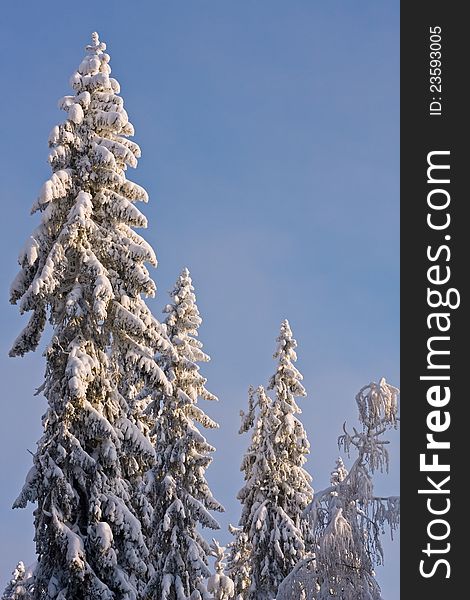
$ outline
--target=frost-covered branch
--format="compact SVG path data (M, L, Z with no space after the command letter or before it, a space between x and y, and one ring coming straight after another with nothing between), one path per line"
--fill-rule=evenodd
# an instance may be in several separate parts
M335 469L331 475L331 485L315 494L312 502L305 512L310 524L311 532L309 537L312 551L316 554L316 570L314 576L318 589L315 596L315 600L325 600L336 597L346 600L381 600L380 589L375 577L374 566L383 563L383 550L380 537L387 525L392 535L399 525L399 499L395 497L386 498L375 496L373 488L373 475L376 470L387 471L390 463L386 446L389 442L382 437L387 430L398 426L398 389L386 383L385 379L381 379L379 384L373 383L363 387L356 396L361 426L360 430L353 428L353 433L349 433L345 426L343 435L338 440L339 446L349 454L354 450L357 456L348 472L341 458L337 460Z

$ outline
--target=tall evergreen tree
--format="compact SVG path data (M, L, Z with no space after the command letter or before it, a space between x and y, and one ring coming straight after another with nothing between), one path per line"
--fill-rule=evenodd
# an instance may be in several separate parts
M202 321L197 306L189 270L183 269L171 294L173 303L166 306L165 311L168 315L165 322L169 338L175 349L177 356L165 356L162 361L163 370L172 384L172 393L157 389L148 412L155 417L156 463L149 477L148 491L150 500L154 508L153 534L150 541L152 562L155 572L147 587L145 598L153 600L209 599L205 581L211 575L207 565L210 548L199 532L198 525L218 530L219 526L209 511L223 511L223 507L214 498L205 479L205 471L212 460L211 455L215 449L209 444L197 428L197 423L207 429L219 427L198 405L199 398L211 401L218 399L205 388L206 380L201 374L197 363L209 361L209 357L202 350L202 344L197 338L199 327Z
M313 491L311 484L312 478L303 467L307 459L310 447L305 429L296 415L302 413L296 402L296 398L306 396L306 392L301 382L303 377L294 365L297 360L296 349L297 343L292 334L288 321L284 320L281 326L280 333L277 339L278 344L274 357L278 362L277 369L271 378L267 388L276 392L273 401L273 410L279 422L274 437L274 445L276 454L278 458L278 474L280 481L278 502L294 521L297 528L302 528L302 512L312 499Z
M21 507L35 501L35 537L38 560L34 575L34 600L135 600L146 581L148 552L133 505L139 504L129 474L136 478L154 461L154 449L144 434L134 407L129 404L127 379L130 374L169 392L172 386L153 358L155 351L168 352L170 347L162 327L151 315L141 295L153 296L156 288L144 264L157 265L154 251L132 228L146 226L146 219L134 204L148 199L144 188L126 179L126 167L135 167L141 149L127 138L135 133L123 105L118 83L112 76L105 44L94 33L83 60L71 79L74 95L64 97L59 104L67 113L67 119L52 130L49 140L52 175L44 184L31 212L41 213L41 221L18 256L21 269L11 288L11 303L20 303L20 312L33 312L28 324L9 352L16 357L36 348L48 318L52 328L52 338L46 349L46 377L41 388L49 404L43 420L44 432L34 456L34 465L14 506Z
M353 449L358 454L349 472L340 458L331 477L331 486L317 493L307 511L310 518L315 545L316 563L317 600L336 598L343 600L381 600L380 588L375 578L374 565L383 563L383 551L379 535L387 525L393 532L399 525L399 497L375 497L373 489L373 475L376 470L388 470L389 459L383 432L397 426L398 390L381 379L379 384L371 383L360 390L356 397L362 431L346 432L339 439L339 444L348 453ZM290 599L298 596L284 596Z
M243 505L240 526L248 538L250 553L245 565L240 564L243 553L233 543L228 572L243 567L250 580L250 587L245 591L243 580L235 578L236 593L245 600L272 600L276 595L279 585L298 561L304 557L305 547L302 525L302 513L312 498L311 478L303 468L310 447L304 428L296 416L300 411L294 398L307 395L301 383L302 376L293 364L297 359L295 351L296 345L288 322L284 321L281 326L277 349L274 357L279 360L276 373L271 377L269 387L275 391L274 399L269 398L262 387L250 393L249 411L244 417L241 431L253 430L251 444L242 462L242 469L245 474L245 484L238 496Z

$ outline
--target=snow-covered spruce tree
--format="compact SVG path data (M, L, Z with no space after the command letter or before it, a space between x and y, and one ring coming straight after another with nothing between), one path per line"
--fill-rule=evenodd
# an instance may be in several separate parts
M348 474L342 459L338 459L335 469L332 473L330 487L316 494L313 501L306 511L311 523L313 536L315 541L317 592L314 600L328 600L333 597L343 600L381 600L380 588L375 578L374 565L383 563L383 552L379 536L387 525L392 532L399 526L399 497L382 498L373 495L373 472L388 470L389 459L383 434L391 428L397 428L398 390L381 379L379 384L371 383L360 390L356 397L362 429L351 434L346 431L339 439L339 445L349 454L353 448L358 454ZM287 596L290 600L297 597Z
M251 550L247 570L251 581L247 591L240 590L239 580L235 580L237 587L236 592L245 600L272 600L276 595L279 585L305 553L302 513L312 499L311 476L302 468L310 448L304 428L295 415L300 412L294 398L307 395L301 383L302 376L294 366L296 343L286 319L282 324L275 356L278 360L277 372L271 377L269 387L275 391L275 397L271 400L261 386L250 397L250 410L243 420L242 431L253 427L252 442L243 460L242 469L245 473L245 484L238 496L243 505L240 526L247 535ZM229 572L234 568L235 555L232 550Z
M63 98L59 104L67 113L67 120L53 129L49 139L52 176L46 181L31 212L41 212L41 222L29 239L19 257L21 269L11 288L11 303L20 302L20 313L32 311L30 321L9 352L13 357L36 349L48 317L52 328L52 339L46 350L46 378L41 388L49 404L43 419L44 434L38 444L33 465L15 507L35 502L35 537L38 562L34 574L34 600L135 600L148 579L148 551L133 506L140 504L134 482L154 461L154 449L142 431L138 416L124 394L130 388L125 382L130 375L135 388L150 383L169 393L171 386L153 358L156 349L164 352L171 348L160 325L151 315L141 295L153 296L156 289L144 263L156 264L155 252L132 228L146 226L146 219L135 206L136 201L148 201L145 190L125 177L126 166L135 167L141 150L128 136L134 135L115 79L110 77L109 57L95 32L84 59L70 81L76 94Z
M244 593L249 589L251 581L250 560L252 549L247 534L242 527L235 527L230 524L229 531L234 539L228 544L229 554L227 572L234 583L235 596L236 600L243 600Z
M297 361L296 349L297 343L293 337L288 321L284 320L281 326L280 333L277 339L278 345L273 358L278 359L277 370L270 380L268 388L276 393L273 399L273 409L280 424L275 432L274 445L279 465L278 469L279 485L279 496L278 500L297 527L301 528L303 511L313 497L313 490L311 486L312 477L303 469L310 447L306 432L302 424L295 415L302 413L295 399L306 396L306 392L301 382L303 377L293 364ZM295 552L289 559L287 554L286 561L294 560Z
M218 530L219 526L209 511L224 511L223 507L214 498L205 479L205 471L212 460L211 453L215 450L206 440L197 428L197 423L206 428L217 428L217 424L205 414L198 404L199 398L211 401L218 399L205 388L206 380L200 373L198 362L205 362L210 359L202 350L202 345L197 336L201 321L189 271L184 268L171 294L173 302L164 308L167 315L165 322L169 338L177 352L175 357L167 356L162 359L163 370L172 384L172 394L160 389L155 390L148 411L155 418L156 464L149 475L148 492L150 501L154 508L153 534L150 541L151 559L155 572L148 585L144 597L150 600L209 599L205 581L211 575L207 565L210 548L199 532L198 525Z
M234 584L231 578L225 574L225 569L226 565L224 561L226 557L225 551L225 547L220 546L218 542L213 538L211 546L211 554L215 559L215 566L214 564L215 573L209 578L207 586L208 591L213 595L213 600L229 600L234 597Z
M276 459L272 442L273 432L279 424L272 409L272 400L267 396L264 387L260 386L256 389L249 387L249 410L245 415L242 411L242 422L240 434L252 430L251 443L242 460L241 469L245 475L245 484L237 495L242 504L242 512L238 529L232 528L234 539L230 546L228 572L235 584L235 599L240 600L254 599L258 590L260 600L275 597L265 593L266 581L270 584L267 546L273 543L270 538L272 524L268 518L268 507L272 509L272 499L276 493L275 473ZM265 584L262 588L261 581Z
M13 572L12 576L2 596L2 600L31 600L32 584L32 580L31 573L26 570L24 563L20 561Z

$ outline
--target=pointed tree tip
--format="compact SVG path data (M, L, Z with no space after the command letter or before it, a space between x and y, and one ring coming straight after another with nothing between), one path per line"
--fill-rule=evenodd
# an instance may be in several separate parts
M287 318L281 322L281 330L285 329L290 331L290 324Z
M281 323L280 332L281 337L292 337L292 330L289 323L288 319L284 319Z
M177 281L177 285L186 287L188 285L192 287L192 280L189 269L185 266L181 271L178 277Z
M87 51L92 53L99 54L103 53L106 49L106 44L100 40L98 32L95 31L91 33L91 44L87 45L86 48Z

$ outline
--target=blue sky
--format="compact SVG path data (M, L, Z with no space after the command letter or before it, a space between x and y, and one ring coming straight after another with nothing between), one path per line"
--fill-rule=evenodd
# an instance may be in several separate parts
M51 128L66 116L57 109L57 99L70 92L68 82L94 29L108 45L113 75L117 78L143 154L137 170L128 176L148 190L151 202L143 208L150 221L145 236L157 251L159 266L154 275L159 292L151 306L157 317L182 266L191 270L204 322L200 334L212 361L204 369L209 389L219 396L220 403L205 408L222 426L207 437L218 448L207 474L215 495L226 507L219 539L228 542L227 524L238 520L240 508L234 497L241 486L240 459L249 439L238 435L240 409L246 407L248 386L266 383L275 366L272 356L281 319L288 318L299 344L298 363L308 392L301 415L312 446L308 466L318 490L326 485L338 451L336 441L344 421L356 424L355 394L361 386L384 375L393 384L399 385L399 2L289 0L193 0L96 3L28 2L4 4L1 23L3 90L1 96L3 230L1 240L0 374L3 384L0 432L0 577L1 586L18 560L33 560L32 510L9 510L24 479L40 432L45 400L32 394L42 381L44 363L40 351L23 359L8 359L9 346L25 322L8 303L8 287L15 274L17 252L37 222L28 212L47 174L47 137ZM385 542L386 564L377 572L386 600L398 599L398 542ZM398 434L393 434L391 475L376 480L380 494L399 493Z

